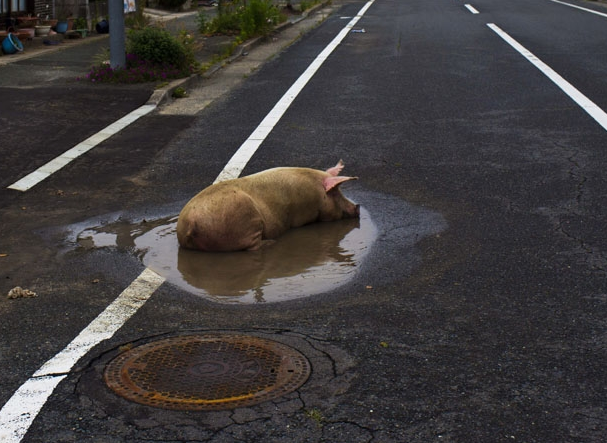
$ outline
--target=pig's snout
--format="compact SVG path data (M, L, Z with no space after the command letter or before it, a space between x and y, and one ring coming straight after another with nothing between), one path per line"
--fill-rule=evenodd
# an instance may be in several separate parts
M352 205L351 207L344 210L342 214L342 218L359 218L360 216L360 206L361 205L357 204L356 205Z

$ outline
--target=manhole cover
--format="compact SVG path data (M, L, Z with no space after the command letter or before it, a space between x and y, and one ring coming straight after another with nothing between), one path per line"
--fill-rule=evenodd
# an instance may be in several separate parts
M215 335L194 335L173 337L138 346L117 356L106 367L104 377L108 386L118 394L130 400L143 404L160 408L186 410L217 410L248 406L280 397L297 389L306 381L310 373L310 363L300 352L278 342L251 336L219 334Z

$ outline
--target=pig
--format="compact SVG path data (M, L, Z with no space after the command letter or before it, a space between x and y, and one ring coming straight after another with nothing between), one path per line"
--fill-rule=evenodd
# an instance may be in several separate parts
M216 252L225 251L257 250L269 240L275 239L289 229L320 221L332 221L347 218L359 218L359 206L344 197L339 188L342 183L358 178L339 176L344 166L340 159L337 165L325 171L298 167L284 167L274 168L244 177L220 182L207 187L195 196L184 206L179 215L176 229L178 242L182 248Z

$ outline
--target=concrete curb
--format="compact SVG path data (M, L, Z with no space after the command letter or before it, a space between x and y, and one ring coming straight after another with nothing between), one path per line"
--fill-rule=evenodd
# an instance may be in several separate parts
M243 43L237 47L231 56L212 65L208 70L201 74L193 74L186 78L174 80L162 88L160 88L153 93L146 104L158 107L171 100L174 92L177 88L191 89L198 81L209 78L222 69L224 65L232 63L255 47L262 44L266 37L258 37ZM305 12L296 20L283 22L275 27L274 32L281 32L298 23L308 18L309 15L325 7L330 4L331 0L327 0L314 6Z

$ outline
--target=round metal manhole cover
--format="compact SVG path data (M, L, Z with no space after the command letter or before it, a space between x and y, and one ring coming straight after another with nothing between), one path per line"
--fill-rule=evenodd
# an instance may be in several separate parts
M278 342L251 336L226 334L208 335L204 334L173 337L137 346L117 356L107 365L104 375L106 384L115 392L125 398L142 404L161 408L185 410L219 410L247 406L278 398L299 388L309 377L311 368L307 359L296 350Z

